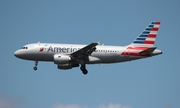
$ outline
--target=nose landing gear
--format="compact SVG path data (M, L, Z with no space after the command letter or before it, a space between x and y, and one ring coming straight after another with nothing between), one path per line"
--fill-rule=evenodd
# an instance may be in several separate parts
M35 61L35 65L33 69L36 71L37 69L38 61Z

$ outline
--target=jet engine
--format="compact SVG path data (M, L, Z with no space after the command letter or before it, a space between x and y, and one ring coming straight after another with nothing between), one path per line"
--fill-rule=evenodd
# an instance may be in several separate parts
M67 64L71 59L72 58L68 55L56 54L54 56L54 63L57 64Z
M58 69L65 69L63 70L68 69L72 69L74 67L79 67L79 64L58 64Z

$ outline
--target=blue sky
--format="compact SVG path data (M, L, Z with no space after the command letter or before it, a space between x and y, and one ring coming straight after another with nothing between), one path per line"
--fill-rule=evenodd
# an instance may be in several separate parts
M0 0L0 34L1 38L0 43L1 49L0 58L1 62L0 75L0 107L3 108L180 108L180 80L179 51L178 46L180 45L179 41L180 9L180 1L176 0L150 0L135 0L137 1L129 0L73 0L15 0ZM161 23L156 42L156 46L163 51L163 54L155 57L129 62L114 64L88 65L89 74L85 76L81 72L78 67L71 70L58 70L56 66L53 62L39 62L37 71L33 71L34 61L21 60L13 56L14 52L24 45L30 43L42 42L65 43L70 43L87 44L94 42L101 41L102 44L109 45L127 45L132 42L151 21L160 21Z

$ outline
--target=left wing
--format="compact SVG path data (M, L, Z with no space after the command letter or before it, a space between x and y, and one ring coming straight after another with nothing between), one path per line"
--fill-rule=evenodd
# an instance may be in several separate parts
M92 52L96 50L96 46L100 43L98 42L94 43L92 43L84 47L79 50L72 53L71 55L76 57L81 56L89 56Z

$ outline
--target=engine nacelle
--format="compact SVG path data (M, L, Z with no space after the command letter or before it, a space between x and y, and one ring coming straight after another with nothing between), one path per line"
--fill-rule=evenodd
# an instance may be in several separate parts
M58 64L58 69L72 69L72 65L70 64Z
M54 57L54 63L57 64L66 64L71 60L70 56L66 55L59 54L55 54Z
M65 69L63 70L68 69L72 69L74 67L79 67L79 64L58 64L58 69Z

